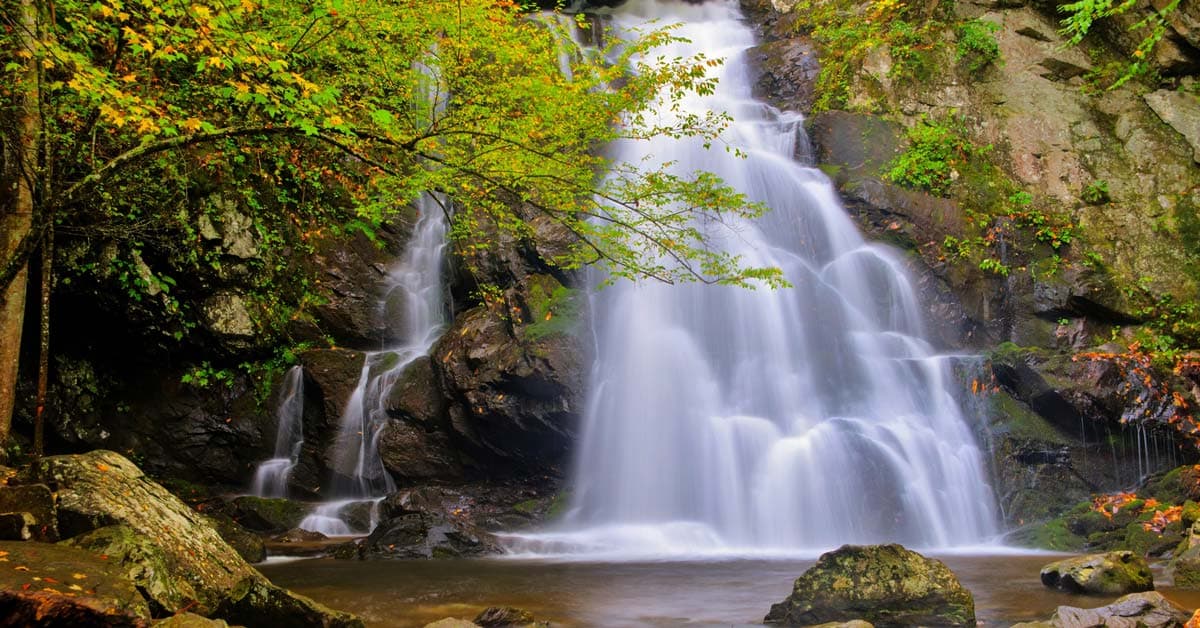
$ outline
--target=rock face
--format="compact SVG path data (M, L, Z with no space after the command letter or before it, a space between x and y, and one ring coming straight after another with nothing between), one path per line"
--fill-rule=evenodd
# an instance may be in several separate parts
M1190 616L1187 612L1176 606L1156 592L1144 592L1127 595L1104 607L1088 609L1065 606L1060 606L1053 617L1047 621L1016 624L1012 628L1126 628L1134 626L1148 628L1182 628L1188 621Z
M69 544L105 553L138 585L156 612L170 614L183 610L193 610L251 626L265 623L326 626L362 626L360 621L348 614L331 611L303 597L293 595L269 583L226 544L204 518L147 477L134 465L115 452L99 450L84 455L47 457L40 462L40 474L57 489L59 531Z
M974 598L944 564L906 549L897 544L867 546L845 546L821 556L815 565L796 580L792 594L783 602L773 605L765 619L766 623L799 626L863 620L878 626L924 625L929 626L975 626Z
M1192 524L1187 536L1180 544L1171 563L1173 569L1174 579L1173 583L1176 587L1192 589L1200 589L1200 521Z
M1153 590L1154 586L1149 566L1144 559L1129 551L1119 551L1067 559L1049 564L1042 568L1040 575L1043 584L1048 587L1060 589L1071 593L1097 595L1116 595Z

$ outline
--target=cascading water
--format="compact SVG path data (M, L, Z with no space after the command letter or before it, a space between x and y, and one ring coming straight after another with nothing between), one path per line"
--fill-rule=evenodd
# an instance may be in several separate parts
M280 391L276 414L278 424L274 457L260 463L256 469L251 488L251 494L262 497L284 497L287 493L287 484L290 472L297 462L303 442L303 368L298 365L287 370Z
M393 348L367 353L358 383L343 412L334 448L333 465L335 476L333 492L337 499L319 506L301 522L300 527L330 535L345 535L360 531L351 530L337 514L352 503L378 499L393 491L395 486L379 455L378 439L388 420L386 407L389 393L408 365L428 352L446 324L445 304L442 275L446 242L446 219L439 199L424 194L417 202L419 217L402 259L388 274L381 315L397 331L392 335L400 340Z
M848 542L898 541L924 547L980 544L997 533L994 499L985 477L981 453L956 401L947 359L937 356L924 338L921 309L900 261L886 248L865 242L843 210L826 176L793 160L800 120L754 100L744 55L755 41L733 0L702 3L632 0L614 15L610 24L619 33L654 19L684 24L676 33L690 41L663 52L668 57L704 54L725 58L716 92L684 101L686 111L727 111L734 121L722 139L746 154L744 159L720 148L706 149L700 141L665 139L612 146L619 161L672 163L677 172L709 171L774 211L711 235L750 265L782 267L794 288L772 291L701 285L621 284L593 293L592 308L597 355L574 474L573 507L557 530L511 537L513 552L669 554L719 552L810 551Z

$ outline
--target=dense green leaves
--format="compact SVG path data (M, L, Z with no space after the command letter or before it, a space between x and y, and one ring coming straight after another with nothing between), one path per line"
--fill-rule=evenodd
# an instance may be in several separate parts
M507 0L234 1L62 0L38 4L40 33L20 39L10 4L4 6L0 107L11 108L24 96L35 94L44 108L37 212L67 238L113 241L112 261L78 260L69 274L99 273L187 320L189 306L171 283L196 268L226 273L223 258L202 246L200 220L220 221L220 210L197 200L234 191L240 211L248 211L261 255L246 262L262 281L260 324L288 319L284 309L311 301L306 288L285 296L272 286L271 277L288 275L281 251L307 246L312 236L343 229L372 233L379 221L408 210L419 194L435 190L453 200L453 234L472 247L488 247L484 224L520 238L534 238L531 219L549 220L573 234L575 245L548 261L568 269L596 263L618 278L782 285L778 270L745 268L738 259L710 247L698 223L763 212L705 172L676 176L660 166L612 164L597 148L617 139L640 141L664 135L715 141L727 121L722 115L686 114L677 104L684 95L714 89L708 70L719 62L704 58L664 58L657 49L675 38L670 28L644 32L636 42L614 42L604 50L583 50L570 41L569 30L589 27L585 19L531 16ZM43 70L35 86L21 72L24 60L35 60Z

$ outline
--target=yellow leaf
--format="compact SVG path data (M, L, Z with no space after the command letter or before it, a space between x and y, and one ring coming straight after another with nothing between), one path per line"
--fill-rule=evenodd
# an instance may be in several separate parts
M194 132L200 129L202 125L201 121L196 118L189 118L180 124L182 128L189 132Z

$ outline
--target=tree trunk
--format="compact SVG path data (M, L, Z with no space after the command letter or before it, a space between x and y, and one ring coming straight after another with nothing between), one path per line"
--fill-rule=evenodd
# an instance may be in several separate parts
M24 94L13 126L15 137L5 138L5 179L3 183L13 200L0 217L0 260L6 261L15 253L19 243L30 231L35 208L34 183L37 177L38 134L40 126L39 114L38 61L35 53L26 62L26 68L18 89ZM0 447L8 442L15 400L21 340L24 317L28 268L25 264L10 283L0 293ZM21 49L32 52L37 51L38 17L38 0L20 0L16 38Z
M53 230L49 230L43 239L40 275L40 319L39 356L34 424L33 454L36 460L44 455L44 414L46 410L48 381L50 346L50 303L53 284L53 267L54 245Z

